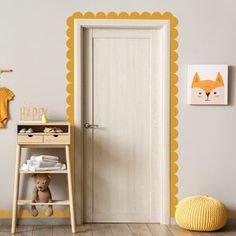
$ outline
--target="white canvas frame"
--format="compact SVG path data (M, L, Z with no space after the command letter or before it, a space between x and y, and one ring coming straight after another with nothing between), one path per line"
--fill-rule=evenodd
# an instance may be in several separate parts
M209 106L228 105L228 65L224 64L189 64L188 67L188 72L187 79L188 77L187 99L187 103L190 105L194 105L194 106L198 105ZM210 79L214 81L218 72L220 72L224 79L224 90L225 92L224 97L225 103L219 104L193 104L191 100L191 90L192 80L195 72L198 72L199 76L200 76L201 80L208 79Z

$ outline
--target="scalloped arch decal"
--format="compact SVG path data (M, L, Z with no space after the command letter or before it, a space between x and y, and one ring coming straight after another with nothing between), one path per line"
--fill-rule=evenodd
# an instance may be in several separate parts
M170 127L171 125L170 146L170 186L171 186L170 193L170 202L171 210L170 215L173 217L175 213L175 209L178 201L177 198L178 189L177 185L178 179L177 174L178 168L177 164L178 156L177 152L178 144L177 140L178 134L177 128L178 124L177 116L178 114L178 110L177 106L178 102L178 96L177 98L178 89L177 85L178 79L177 73L178 69L177 61L178 57L177 49L178 45L177 39L178 35L177 27L178 23L178 19L169 12L162 13L156 12L151 13L147 12L137 13L139 12L130 12L132 13L122 12L118 13L114 12L105 13L103 12L99 12L95 14L91 12L82 13L80 12L75 12L72 16L68 18L67 23L68 27L67 34L68 38L67 45L68 48L67 55L68 60L67 65L68 72L67 77L68 82L67 89L68 94L67 101L68 106L67 111L68 119L71 124L74 124L74 93L73 89L74 83L74 73L73 75L74 67L74 47L73 49L74 41L74 19L132 19L141 20L145 19L150 20L170 20L170 31L171 29L170 38L171 61L170 63L171 85L170 84L171 97L170 101L171 105L170 112Z

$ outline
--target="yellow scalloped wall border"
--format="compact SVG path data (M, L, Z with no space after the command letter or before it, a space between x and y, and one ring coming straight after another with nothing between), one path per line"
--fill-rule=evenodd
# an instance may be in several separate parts
M129 13L125 12L118 13L114 12L105 13L103 12L99 12L95 14L91 12L82 13L80 12L76 12L67 19L68 28L66 33L68 38L67 45L68 50L66 55L68 60L66 65L67 69L67 74L66 78L68 82L66 89L68 95L66 100L67 104L66 112L70 123L72 127L71 133L72 137L71 154L72 166L74 166L74 19L115 19L156 20L170 20L170 79L171 77L170 86L170 158L170 213L171 217L174 217L176 205L178 201L177 198L178 189L177 185L178 179L177 174L178 168L177 164L178 156L177 152L178 144L177 140L178 134L177 128L178 124L177 116L178 112L177 103L178 105L178 96L177 98L178 90L177 84L178 82L178 78L177 74L178 68L177 62L178 56L177 50L178 46L177 38L178 34L177 28L178 22L177 18L169 12L162 13L156 12L151 13L147 12L137 13L139 12L133 12ZM58 210L54 211L53 218L65 218L69 217L69 209L65 208L63 211ZM24 218L30 218L32 217L29 211L25 210L19 212L18 216ZM11 218L11 211L6 211L0 210L0 218ZM43 210L39 215L40 219L45 217Z
M52 218L69 218L70 216L70 212L68 207L67 207L63 210L54 210L54 212ZM28 210L24 209L24 210L19 211L17 215L17 218L25 218L23 219L30 218L36 218L34 217L32 217L30 210ZM7 211L1 210L0 213L0 218L5 219L10 219L12 216L12 211ZM38 216L36 217L38 218L46 218L45 211L40 211Z
M114 12L105 13L103 12L99 12L95 14L91 12L81 13L82 12L77 12L68 18L67 23L68 27L67 34L68 38L67 45L68 48L67 55L68 60L67 65L68 72L67 75L67 79L68 83L67 88L68 95L67 100L68 107L67 112L69 122L73 125L74 123L74 57L74 19L125 19L146 20L170 20L170 73L171 77L170 88L170 97L171 95L170 104L170 158L170 215L173 217L175 213L175 209L178 201L177 198L178 189L177 185L178 179L177 174L178 168L177 164L178 156L177 152L178 144L177 140L178 134L177 128L178 124L177 116L178 112L177 103L178 105L178 99L177 95L178 91L177 82L178 84L178 78L177 74L178 68L177 62L178 56L177 50L178 46L177 38L178 34L177 27L178 23L178 19L173 15L169 12L162 13L156 12L151 13L147 12L137 13L139 12L133 12L129 13L125 12L118 13Z

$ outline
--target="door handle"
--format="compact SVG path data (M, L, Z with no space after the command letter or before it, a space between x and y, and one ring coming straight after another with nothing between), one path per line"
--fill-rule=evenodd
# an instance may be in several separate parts
M93 124L85 123L84 126L84 128L99 128L99 125L95 124Z

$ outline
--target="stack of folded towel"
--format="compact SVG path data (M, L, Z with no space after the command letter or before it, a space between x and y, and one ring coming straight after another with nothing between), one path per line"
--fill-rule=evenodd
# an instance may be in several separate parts
M44 171L55 170L64 170L66 169L66 165L59 162L59 158L56 156L45 155L42 155L38 156L31 156L29 160L24 164L22 165L21 170L28 171L35 171L40 170Z

